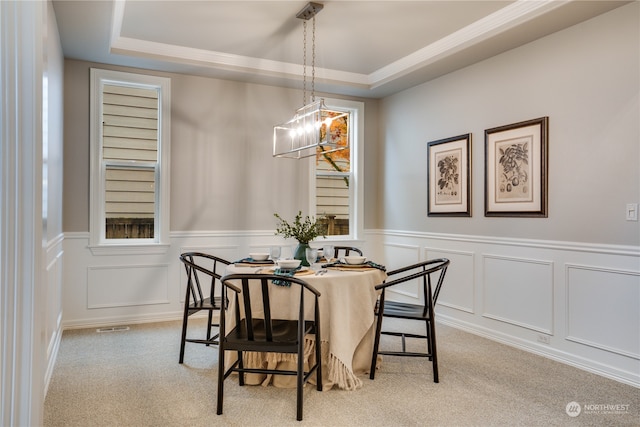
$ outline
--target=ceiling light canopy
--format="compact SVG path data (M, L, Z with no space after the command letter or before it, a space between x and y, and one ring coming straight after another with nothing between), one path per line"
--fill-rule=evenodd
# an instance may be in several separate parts
M315 16L323 8L323 4L310 2L295 16L303 21L303 106L297 110L293 118L282 124L274 126L273 137L273 157L296 158L298 159L315 155L320 146L325 153L346 149L348 145L338 144L339 138L332 137L331 126L332 122L347 115L347 113L328 109L325 105L323 99L315 101ZM312 53L311 102L307 105L306 88L306 68L307 23L308 19L312 19Z

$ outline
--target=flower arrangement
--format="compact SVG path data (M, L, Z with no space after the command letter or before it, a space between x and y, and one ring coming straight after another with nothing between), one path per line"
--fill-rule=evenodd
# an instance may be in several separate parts
M281 235L285 238L294 238L301 244L306 244L318 237L321 236L326 238L326 234L323 226L317 219L306 216L304 220L302 218L302 212L299 211L292 224L281 218L279 214L275 213L273 214L279 221L275 233L277 235Z

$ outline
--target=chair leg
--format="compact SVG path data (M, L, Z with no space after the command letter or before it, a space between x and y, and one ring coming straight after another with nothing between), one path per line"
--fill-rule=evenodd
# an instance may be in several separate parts
M303 419L303 397L304 375L304 359L303 352L299 351L298 353L297 362L297 400L296 404L297 412L297 420L300 421Z
M430 328L430 338L429 340L431 349L433 369L434 380L435 384L439 382L438 371L437 358L436 341L435 322L432 315L432 317L429 322Z
M211 335L212 325L213 311L209 309L208 316L207 331L206 340L210 342L211 338L212 334ZM207 343L206 345L208 346L211 344Z
M224 346L222 342L220 342L219 347L218 370L217 400L217 415L221 415L223 412L223 399L224 385L225 375L224 352Z
M377 361L377 357L379 348L380 337L381 333L382 319L383 317L382 312L384 304L382 301L380 307L379 305L378 314L376 320L376 328L374 341L374 345L372 354L372 358L370 370L370 378L372 381L375 377L375 373Z
M238 363L238 367L240 370L238 373L239 386L244 386L245 372L244 374L243 368L244 370L243 359L243 353L240 351L237 352Z
M187 329L188 317L189 317L188 312L188 307L185 307L185 309L183 319L182 331L181 338L181 342L179 358L179 363L182 364L184 359L185 346L186 342Z
M433 360L432 355L432 344L431 339L430 324L429 320L425 320L426 337L427 345L427 352L430 356L428 358L429 362Z
M321 347L321 342L318 335L316 335L316 362L317 364L316 373L317 391L322 391L323 387L322 380L323 382L322 370Z

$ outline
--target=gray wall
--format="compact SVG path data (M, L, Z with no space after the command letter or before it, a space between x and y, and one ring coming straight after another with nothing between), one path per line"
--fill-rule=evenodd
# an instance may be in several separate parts
M172 86L171 207L171 231L244 230L270 230L275 228L274 211L291 218L300 207L304 211L307 206L307 162L272 158L272 134L274 125L288 120L300 105L301 93L296 90L176 74L149 73L170 77ZM65 157L64 228L65 232L85 232L89 230L89 67L144 73L148 71L108 66L73 60L65 60ZM377 184L377 101L361 100L365 102L365 229L377 226L378 189Z
M380 206L382 229L630 245L640 245L640 223L625 221L625 204L640 202L639 51L638 1L597 18L385 99L380 106L381 144L383 202ZM549 115L549 217L545 219L499 218L484 218L484 129ZM472 218L443 218L427 217L427 142L457 135L472 132Z
M382 100L365 102L365 228L419 231L633 245L640 244L639 222L625 221L625 204L640 201L638 105L638 3L634 3L587 22ZM172 140L171 231L273 229L273 211L291 214L306 203L306 171L303 163L270 157L272 125L285 120L299 106L300 92L295 90L174 74L161 74L172 78ZM549 219L484 218L484 129L549 115ZM137 72L143 71L65 59L64 232L80 232L89 230L89 66ZM429 218L426 214L426 142L468 132L472 133L472 218Z

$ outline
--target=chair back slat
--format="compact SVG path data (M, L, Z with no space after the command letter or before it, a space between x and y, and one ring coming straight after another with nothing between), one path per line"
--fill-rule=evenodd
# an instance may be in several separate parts
M432 301L433 300L431 290L431 274L423 274L423 285L422 294L424 298L423 316L427 317L430 309L427 299L427 296L431 296ZM426 271L426 266L423 270Z
M298 324L298 341L302 341L304 336L304 320L305 316L304 295L304 288L302 287L300 288L299 303L299 309L298 318L301 319ZM317 302L317 296L315 301ZM317 304L316 305L316 311L317 309ZM316 313L317 316L317 310Z
M215 298L216 284L220 282L220 277L221 279L222 274L218 273L217 268L218 270L218 259L214 259L213 261L212 276L211 274L210 292L209 297L211 302L214 307L218 307L217 306Z
M444 265L440 271L440 275L439 275L435 290L434 289L433 294L434 304L436 303L443 283L444 279L448 266L449 265Z
M273 334L270 299L269 297L268 280L264 278L261 281L261 287L262 301L266 338L267 341L272 342L273 340Z
M193 295L194 301L198 301L199 302L203 300L204 298L201 285L200 282L200 276L197 269L191 268L191 272L194 278L195 285L195 289L197 292L197 298L195 294ZM193 261L193 255L189 255L189 258L192 263Z
M188 304L190 300L195 300L196 296L196 295L193 282L192 274L191 270L193 269L186 263L183 263L184 266L187 279L187 285L185 303Z
M249 278L242 278L242 290L243 304L246 322L246 332L248 339L252 341L255 339L253 329L253 315L251 301L249 285Z
M192 254L185 254L183 261L187 277L187 290L186 301L187 305L191 301L197 303L203 300L203 295L199 279L199 275L197 274L197 270L193 268L194 262Z

